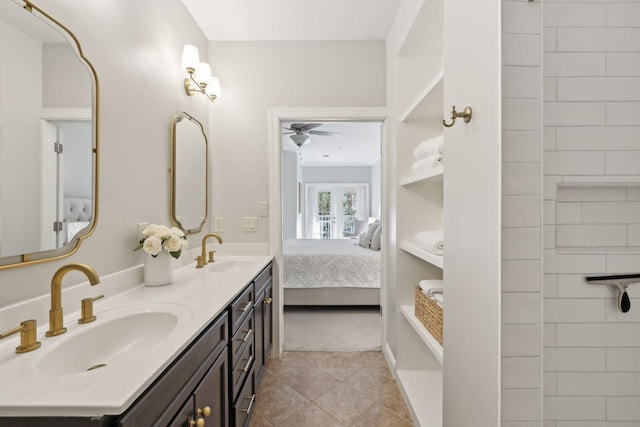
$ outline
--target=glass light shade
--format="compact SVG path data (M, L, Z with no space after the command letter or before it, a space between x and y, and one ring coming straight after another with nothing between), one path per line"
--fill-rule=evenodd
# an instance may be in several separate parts
M211 79L211 68L209 64L208 63L200 62L197 68L196 69L196 80L200 83L204 83L208 85Z
M183 69L191 68L196 69L200 63L199 56L198 48L196 46L189 44L185 44L183 50L182 60L181 65Z
M306 143L309 139L309 136L307 135L293 134L295 135L290 135L290 137L294 142L299 147Z
M207 95L212 96L216 96L214 97L219 98L221 93L220 80L216 77L212 76L206 90Z

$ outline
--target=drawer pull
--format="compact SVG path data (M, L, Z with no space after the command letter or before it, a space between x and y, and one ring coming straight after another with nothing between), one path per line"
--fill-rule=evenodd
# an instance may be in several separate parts
M248 301L244 307L238 310L244 313L252 307L253 303L252 301Z
M243 373L246 373L248 371L253 360L253 355L251 355L248 360L246 365L242 370Z
M208 406L203 407L205 408L197 408L196 413L199 416L208 417L211 413L211 408Z
M191 419L189 422L189 427L203 427L205 426L205 422L204 418L198 418L197 420Z
M263 303L268 305L272 303L272 298L268 298L264 300Z
M251 329L248 331L246 331L246 334L244 338L240 339L238 339L239 341L246 342L252 334L253 330Z
M255 400L256 395L254 393L250 398L248 397L245 399L250 399L250 402L248 408L244 410L241 411L244 412L248 414L251 410L252 407Z

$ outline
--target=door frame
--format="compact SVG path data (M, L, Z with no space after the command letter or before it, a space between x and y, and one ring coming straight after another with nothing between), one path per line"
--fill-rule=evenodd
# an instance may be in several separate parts
M269 252L274 258L274 265L273 272L274 282L273 339L272 357L279 358L283 351L283 291L282 258L282 199L281 195L282 187L282 147L281 132L282 122L289 121L370 121L381 122L381 203L383 207L382 217L385 217L386 204L388 191L387 168L388 151L387 136L387 109L383 107L340 107L316 108L295 107L291 108L269 108L268 113L268 145L269 167ZM383 256L381 270L381 301L385 301L386 256ZM384 304L382 310L382 342L386 343L386 312ZM386 250L385 242L383 238L382 251Z

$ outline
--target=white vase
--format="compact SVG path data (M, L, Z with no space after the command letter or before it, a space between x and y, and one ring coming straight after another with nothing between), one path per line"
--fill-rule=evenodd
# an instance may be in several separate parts
M144 269L144 280L146 286L161 286L171 284L173 280L172 256L167 252L163 250L155 257L145 252Z

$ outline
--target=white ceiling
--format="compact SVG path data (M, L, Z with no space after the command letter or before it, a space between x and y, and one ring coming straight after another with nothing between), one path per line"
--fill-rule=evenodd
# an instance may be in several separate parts
M315 130L341 133L339 137L315 135L310 135L309 141L299 148L287 135L282 135L282 145L284 150L291 151L298 151L303 166L369 166L380 160L381 140L381 123L377 122L324 122L315 121L311 123L322 123L322 126L315 128ZM291 122L284 122L283 127L290 127Z
M255 41L346 40L384 40L394 19L399 0L218 0L183 0L183 2L210 41Z

